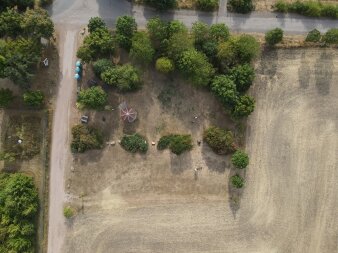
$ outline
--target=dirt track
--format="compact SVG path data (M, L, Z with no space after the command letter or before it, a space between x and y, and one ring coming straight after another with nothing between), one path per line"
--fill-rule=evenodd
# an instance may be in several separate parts
M229 204L227 183L230 172L228 168L222 173L209 170L218 163L226 167L215 155L205 159L204 154L211 154L209 150L195 148L191 154L178 161L167 153L159 153L153 149L147 156L133 156L116 147L111 150L107 149L101 154L93 152L79 157L72 183L75 205L81 205L81 201L75 197L86 189L90 192L84 198L85 213L80 213L68 226L67 240L63 253L183 252L276 253L332 253L337 251L338 217L338 200L336 196L338 189L337 155L338 93L338 55L331 50L309 50L281 50L268 53L258 64L257 79L252 91L257 100L257 108L249 120L247 132L247 149L250 154L251 162L247 172L247 182L240 208L236 213L232 211ZM199 163L208 168L203 170L197 181L193 177L191 169ZM173 170L174 166L190 168L177 173Z

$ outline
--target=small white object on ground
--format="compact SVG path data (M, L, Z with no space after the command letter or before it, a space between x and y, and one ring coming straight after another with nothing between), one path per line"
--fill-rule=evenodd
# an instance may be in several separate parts
M156 143L153 141L151 144L154 146Z

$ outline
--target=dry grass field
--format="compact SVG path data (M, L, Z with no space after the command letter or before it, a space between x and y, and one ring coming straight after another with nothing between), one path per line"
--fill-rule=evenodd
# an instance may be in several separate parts
M246 176L246 186L238 204L240 208L234 208L228 181L233 172L230 168L229 157L215 155L205 144L195 145L193 150L180 156L172 155L169 151L159 152L152 145L146 155L133 155L126 152L118 145L105 147L103 151L93 151L74 156L72 167L67 169L67 189L70 204L79 210L76 217L68 221L68 230L63 252L68 253L182 252L277 253L331 253L337 251L338 217L338 202L337 141L338 53L328 49L298 49L266 52L257 63L257 78L251 91L257 101L257 107L253 115L249 117L245 145L251 159ZM90 113L92 124L105 130L107 141L118 140L124 132L136 131L146 136L150 142L157 139L166 132L191 133L195 141L201 139L202 129L211 124L234 129L216 99L205 91L193 88L183 82L175 83L155 73L145 71L145 84L142 90L132 94L118 95L110 90L110 103L115 109L120 101L125 100L138 111L139 119L133 126L126 126L119 120L117 111ZM193 169L199 166L203 168L197 175ZM74 115L74 121L78 121L80 114ZM193 116L199 116L193 124Z

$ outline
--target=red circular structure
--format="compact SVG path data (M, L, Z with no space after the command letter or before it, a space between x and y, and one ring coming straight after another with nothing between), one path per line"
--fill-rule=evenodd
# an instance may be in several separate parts
M129 121L127 122L131 123L136 120L137 116L137 112L131 108L129 108L126 103L127 102L122 102L119 107L120 111L120 116L123 121Z

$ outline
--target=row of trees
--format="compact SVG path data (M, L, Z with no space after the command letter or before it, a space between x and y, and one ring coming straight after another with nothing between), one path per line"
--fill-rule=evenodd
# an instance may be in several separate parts
M178 3L178 1L176 0L144 0L144 3L157 9L158 10L162 11L170 9L177 7ZM212 11L217 9L218 7L218 0L196 0L196 8L200 10L207 11Z

